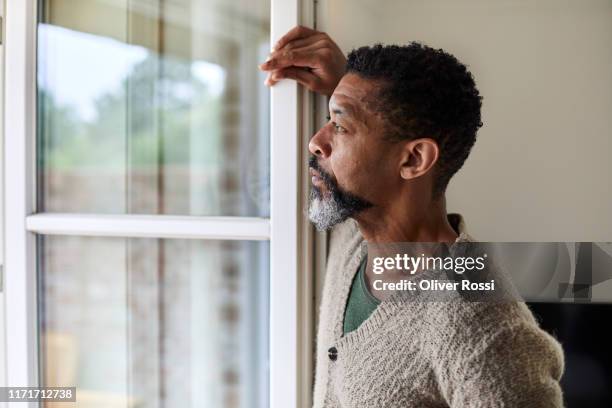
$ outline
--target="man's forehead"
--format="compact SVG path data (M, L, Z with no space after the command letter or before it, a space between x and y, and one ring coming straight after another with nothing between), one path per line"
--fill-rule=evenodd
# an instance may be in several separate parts
M336 110L353 114L362 111L371 97L373 92L377 87L373 81L362 78L354 74L347 74L342 79L334 91L330 99L329 104L330 111Z
M334 93L330 99L329 104L329 111L338 114L342 114L355 115L359 110L359 101L358 101L351 97L343 94L338 94Z

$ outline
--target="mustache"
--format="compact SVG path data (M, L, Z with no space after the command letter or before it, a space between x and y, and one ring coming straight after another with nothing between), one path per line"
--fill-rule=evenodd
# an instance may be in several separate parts
M335 179L331 175L321 168L316 156L309 157L309 167L319 173L321 179L329 191L329 195L326 199L334 205L335 221L330 226L342 221L366 209L373 207L373 203L350 192L342 190ZM311 192L311 199L324 199L323 195L320 189L313 185ZM329 226L324 228L327 230Z
M321 178L325 184L327 188L333 191L338 190L338 186L334 178L321 167L316 157L317 156L310 156L308 161L309 167L318 172Z

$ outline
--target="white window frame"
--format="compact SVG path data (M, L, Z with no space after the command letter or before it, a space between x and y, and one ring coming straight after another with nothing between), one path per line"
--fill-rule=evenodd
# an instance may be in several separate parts
M5 265L7 386L38 386L38 356L36 262L36 235L65 235L239 240L268 240L270 244L270 408L305 407L310 405L312 361L312 289L312 230L303 216L307 184L304 148L312 130L310 122L302 118L312 116L312 95L304 92L293 82L283 81L271 90L271 169L270 218L242 217L193 217L189 216L141 215L61 214L35 212L36 68L36 46L37 0L6 0L5 87L4 159L5 211ZM271 0L271 37L273 42L298 23L312 25L314 4L297 0ZM8 403L9 408L38 407L37 403Z

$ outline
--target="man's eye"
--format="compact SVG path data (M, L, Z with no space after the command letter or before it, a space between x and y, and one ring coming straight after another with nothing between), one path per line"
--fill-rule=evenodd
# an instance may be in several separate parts
M333 123L334 128L337 133L345 133L346 131L346 129L341 126L340 126L335 123Z
M327 115L326 118L327 121L330 121L331 120L331 116L329 115Z

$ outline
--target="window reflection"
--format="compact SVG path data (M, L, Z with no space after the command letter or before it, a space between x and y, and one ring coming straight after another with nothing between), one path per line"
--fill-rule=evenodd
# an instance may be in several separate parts
M57 212L129 213L241 216L269 216L269 94L263 83L263 74L257 70L257 63L265 58L269 45L269 1L261 0L246 5L235 1L117 1L87 0L76 3L59 0L44 0L38 32L38 211Z

